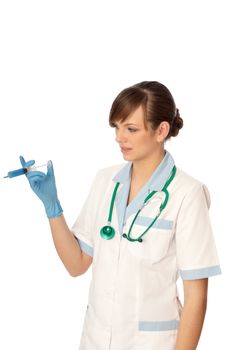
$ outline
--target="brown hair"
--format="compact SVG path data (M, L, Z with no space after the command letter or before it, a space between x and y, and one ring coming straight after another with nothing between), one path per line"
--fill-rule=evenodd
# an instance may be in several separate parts
M145 127L147 130L146 122L150 123L152 129L157 129L161 122L166 121L170 124L170 129L168 134L166 140L173 136L177 136L180 130L183 126L183 120L180 116L179 111L176 107L173 97L167 87L156 81L143 81L122 90L115 99L112 104L109 116L109 123L111 127L115 127L114 122L119 120L122 122L127 118L129 114L136 110L140 106L142 106L144 110L144 117Z

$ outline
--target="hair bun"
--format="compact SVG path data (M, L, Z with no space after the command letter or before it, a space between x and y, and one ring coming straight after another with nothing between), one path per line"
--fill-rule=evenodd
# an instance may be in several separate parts
M176 114L173 120L171 131L171 136L175 137L176 136L178 135L179 131L183 126L183 120L180 116L179 110L177 107L176 112Z

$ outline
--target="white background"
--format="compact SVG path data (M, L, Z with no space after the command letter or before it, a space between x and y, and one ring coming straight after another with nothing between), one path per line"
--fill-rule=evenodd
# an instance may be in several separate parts
M177 138L173 138L166 146L173 156L178 166L207 185L210 191L212 203L210 213L223 274L210 279L207 315L198 349L220 349L224 340L225 348L231 347L231 244L231 165L231 40L230 33L232 29L230 6L230 1L147 1L102 1L50 1L0 1L0 114L1 118L0 137L0 174L21 167L18 158L21 153L26 159L35 159L37 164L53 159L59 197L69 226L73 224L80 210L96 171L100 168L124 162L122 155L114 139L114 130L108 126L108 115L113 100L122 89L143 80L157 80L163 83L171 90L184 122L184 127ZM25 177L0 180L0 348L5 350L22 349L40 349L73 350L78 348L87 301L91 270L78 278L72 278L65 269L56 253L42 204L31 190Z

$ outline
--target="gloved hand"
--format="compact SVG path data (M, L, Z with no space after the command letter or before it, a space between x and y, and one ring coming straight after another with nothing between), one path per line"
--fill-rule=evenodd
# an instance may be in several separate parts
M57 196L57 191L55 181L54 171L52 161L49 161L47 167L47 174L40 171L31 171L25 174L32 189L44 204L45 210L48 218L53 218L61 215L63 211ZM36 162L33 160L26 162L22 156L20 156L20 160L22 167L26 168L33 165Z

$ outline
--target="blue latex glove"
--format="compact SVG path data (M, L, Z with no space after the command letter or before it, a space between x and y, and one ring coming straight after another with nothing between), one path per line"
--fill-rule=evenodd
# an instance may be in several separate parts
M57 191L55 181L54 171L52 161L49 161L47 167L47 174L40 171L31 171L25 174L29 182L32 189L44 204L45 210L48 218L53 218L61 215L63 211L57 196ZM36 162L32 160L25 162L24 158L20 155L20 160L21 164L24 168L31 166Z

